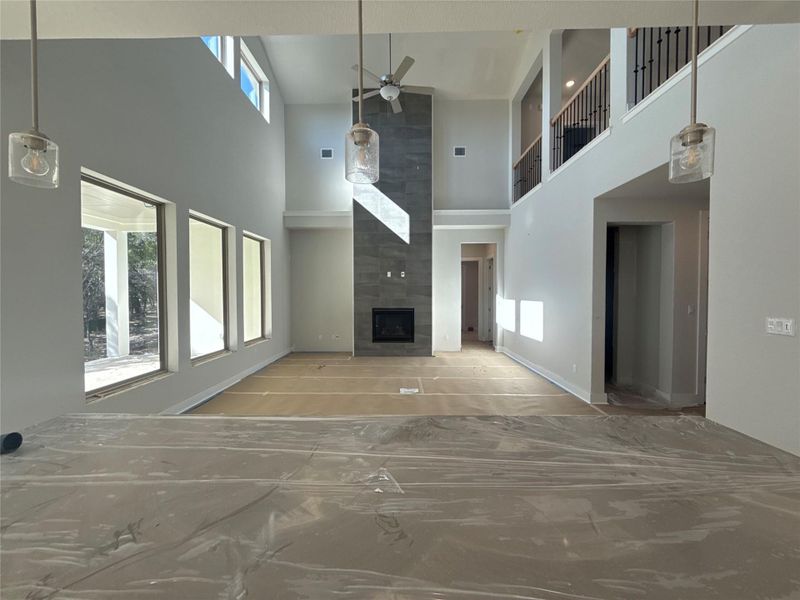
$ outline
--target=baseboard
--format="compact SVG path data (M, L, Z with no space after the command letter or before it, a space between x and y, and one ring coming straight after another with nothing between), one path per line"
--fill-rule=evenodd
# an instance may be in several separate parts
M293 348L288 349L254 365L232 377L225 380L166 409L159 414L163 415L180 415L190 411L231 386L259 370L260 370L293 352Z
M509 349L503 346L498 346L495 350L504 354L516 362L548 380L559 387L588 403L592 403L592 398L589 392L565 380L558 375L528 360Z

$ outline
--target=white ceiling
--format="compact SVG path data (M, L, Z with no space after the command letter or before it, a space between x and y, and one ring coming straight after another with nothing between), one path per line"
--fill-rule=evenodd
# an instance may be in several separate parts
M356 26L356 2L350 0L39 0L40 36L62 38L122 38L177 37L219 33L234 35L315 34L320 35L354 33ZM365 32L431 32L540 30L688 24L691 14L691 3L687 0L530 0L504 1L476 0L367 0L364 4ZM793 0L715 0L701 2L700 23L715 25L800 22L800 2ZM27 0L0 0L0 38L26 38L29 34Z
M484 99L507 98L515 70L530 32L502 32L439 33L392 34L392 61L394 70L405 55L411 55L416 61L403 80L405 84L435 87L437 96L452 99ZM357 37L350 35L328 36L263 36L263 41L284 100L288 103L335 103L351 97L351 90L357 86L357 73L351 68L357 61ZM388 35L371 35L365 37L364 66L379 76L389 72ZM365 87L375 87L369 79L365 79Z

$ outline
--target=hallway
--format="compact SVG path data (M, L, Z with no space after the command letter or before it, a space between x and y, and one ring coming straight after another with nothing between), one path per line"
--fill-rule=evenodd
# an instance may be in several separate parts
M636 409L618 406L588 404L491 348L487 343L465 342L462 352L442 352L433 357L354 357L346 353L293 353L244 379L194 410L193 414L252 416L295 416L456 415L469 416L492 415L517 416L548 415L591 415L634 414L656 415L701 414L695 409L687 409L682 412Z

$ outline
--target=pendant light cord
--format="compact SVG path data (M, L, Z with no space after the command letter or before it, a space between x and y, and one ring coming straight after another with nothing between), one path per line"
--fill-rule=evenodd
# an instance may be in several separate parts
M695 125L697 121L697 85L698 53L698 32L699 0L694 0L693 13L692 46L691 90L691 125Z
M31 39L31 89L33 130L38 132L39 126L38 103L38 44L37 23L36 0L30 0Z
M363 34L362 11L362 0L358 0L358 9L359 13L358 22L359 50L359 78L358 82L359 88L359 101L358 105L359 119L359 123L363 123Z
M392 34L390 32L388 35L389 46L388 51L389 49L389 73L392 73L392 47L391 38Z

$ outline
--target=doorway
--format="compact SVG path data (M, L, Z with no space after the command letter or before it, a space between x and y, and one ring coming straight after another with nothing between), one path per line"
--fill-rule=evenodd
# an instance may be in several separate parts
M494 297L496 286L495 275L496 243L461 243L461 262L460 281L461 299L459 315L460 321L460 347L467 343L493 342Z
M674 291L672 258L673 248L672 224L638 224L634 225L610 225L607 232L606 273L606 296L605 387L610 401L662 404L671 390L671 372L672 348L671 319Z
M461 329L462 341L469 339L473 341L478 340L479 298L479 276L478 261L475 259L462 259L461 268Z

